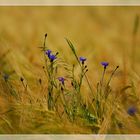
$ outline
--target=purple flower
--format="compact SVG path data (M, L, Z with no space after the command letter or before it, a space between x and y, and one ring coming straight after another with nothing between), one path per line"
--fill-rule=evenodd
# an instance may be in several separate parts
M56 55L51 54L52 52L52 51L48 49L45 53L46 53L46 54L52 63L57 57L56 56Z
M86 60L86 58L82 57L79 58L79 59L82 63L83 65Z
M101 63L104 67L105 68L110 64L107 62L101 62Z
M50 57L52 51L50 50L48 50L45 52L48 57Z
M137 111L135 107L131 106L133 107L129 107L127 111L128 114L132 116L134 116L136 112Z
M56 56L52 54L53 55L50 54L49 58L52 63L57 57Z
M64 82L66 80L62 77L58 77L58 79L64 86Z

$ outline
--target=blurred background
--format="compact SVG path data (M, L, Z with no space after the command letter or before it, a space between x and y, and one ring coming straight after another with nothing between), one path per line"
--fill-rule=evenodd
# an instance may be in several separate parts
M22 63L23 68L27 63L36 67L37 69L42 64L42 60L40 57L41 53L42 53L38 47L43 46L44 34L46 33L48 34L47 41L47 46L54 51L59 51L61 56L62 57L72 64L75 59L72 55L69 55L71 52L65 40L66 37L71 40L75 46L79 56L87 57L88 61L87 61L90 72L91 82L93 79L93 82L99 79L100 71L101 68L100 63L102 61L108 61L110 64L110 70L117 65L121 66L120 67L120 76L123 72L128 75L128 71L132 70L132 63L134 63L133 67L136 67L135 74L135 78L139 78L139 63L140 51L139 47L140 43L140 33L138 30L135 39L135 43L133 43L135 23L136 16L140 15L140 7L112 7L96 7L92 6L84 7L54 7L56 6L50 7L29 7L31 6L26 7L22 6L23 7L0 7L0 16L1 20L0 25L0 45L2 57L7 50L12 51L16 60L18 64ZM135 45L135 51L133 49ZM133 61L133 57L135 57Z

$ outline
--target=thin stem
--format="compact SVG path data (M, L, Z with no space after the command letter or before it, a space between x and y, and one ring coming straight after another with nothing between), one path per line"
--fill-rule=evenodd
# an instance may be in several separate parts
M48 77L49 75L49 70L48 69L46 56L45 51L47 50L46 43L47 34L45 34L43 46L43 54L45 62L45 68L46 66Z
M64 110L68 117L71 122L71 117L70 117L68 109L68 105L65 97L64 90L66 90L65 87L60 86L60 89L62 94L61 95L61 99L64 109Z
M112 73L108 81L107 85L108 87L110 83L112 78L116 71L119 67L118 65Z
M133 31L132 44L132 60L131 65L134 71L135 71L135 60L136 50L136 46L137 36L139 24L139 17L140 16L136 15L134 23Z
M79 88L79 93L80 91L81 87L84 74L84 65L82 64L80 77Z
M66 38L65 38L67 42L75 57L77 61L80 66L81 67L82 67L81 63L79 61L78 57L76 53L75 48L71 42L71 41ZM93 96L94 96L94 94L90 83L86 74L85 73L85 77L90 90Z
M106 87L105 91L106 89L105 101L109 95L109 93L110 93L108 89L109 89L109 85L113 76L118 68L120 67L118 65L112 73L110 77L106 86Z
M104 67L104 69L100 83L101 85L101 89L104 81L104 77L106 69L106 67Z

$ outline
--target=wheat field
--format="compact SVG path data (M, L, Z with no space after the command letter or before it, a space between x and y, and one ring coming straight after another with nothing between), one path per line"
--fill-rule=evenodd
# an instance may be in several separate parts
M0 7L0 96L0 133L3 134L79 134L140 134L140 67L139 63L140 57L140 31L139 24L140 7L132 6L128 7L120 6L122 7L112 6L107 7L103 6L86 6L82 7L78 6L46 6L42 7L36 6L13 6L9 7ZM48 49L55 53L53 61L46 52ZM81 55L87 60L82 59L78 60ZM106 66L100 62L106 62ZM112 74L111 81L108 80ZM46 38L44 46L44 36ZM59 78L64 76L64 80Z

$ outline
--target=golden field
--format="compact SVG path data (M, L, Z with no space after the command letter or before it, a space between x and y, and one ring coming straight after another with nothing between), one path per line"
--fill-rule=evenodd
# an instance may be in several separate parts
M14 7L0 7L0 74L0 125L0 133L48 133L46 134L55 133L83 133L104 133L123 134L140 133L140 79L140 67L139 63L140 57L140 32L139 23L140 7L122 7L113 6L107 7L89 6L85 7L76 6L72 7L62 6L26 7L20 6ZM119 69L115 73L111 83L111 93L108 104L106 104L108 111L104 116L104 120L94 125L91 125L81 118L76 120L73 124L66 116L59 118L56 112L48 110L45 98L47 95L48 83L48 79L45 74L43 69L44 63L43 51L39 48L43 46L44 36L47 32L46 46L54 52L59 52L58 56L60 60L66 62L66 66L71 68L74 63L75 67L75 73L78 77L80 70L74 56L65 39L68 38L74 45L78 56L83 56L87 58L86 65L87 63L88 69L87 75L94 94L97 89L97 83L101 80L103 68L100 62L105 61L110 62L104 78L108 79L115 67L119 65ZM85 79L81 88L82 101L89 106L91 97L89 88ZM136 106L136 114L133 116L128 114L127 111L130 106ZM58 76L68 77L66 71L60 69ZM66 80L66 85L68 89L71 89L70 80ZM117 97L117 103L113 107L112 104ZM8 75L8 81L4 79L5 74ZM21 81L21 76L25 80ZM41 79L41 84L39 83L39 79ZM17 99L19 96L20 100ZM117 110L116 108L121 108Z

